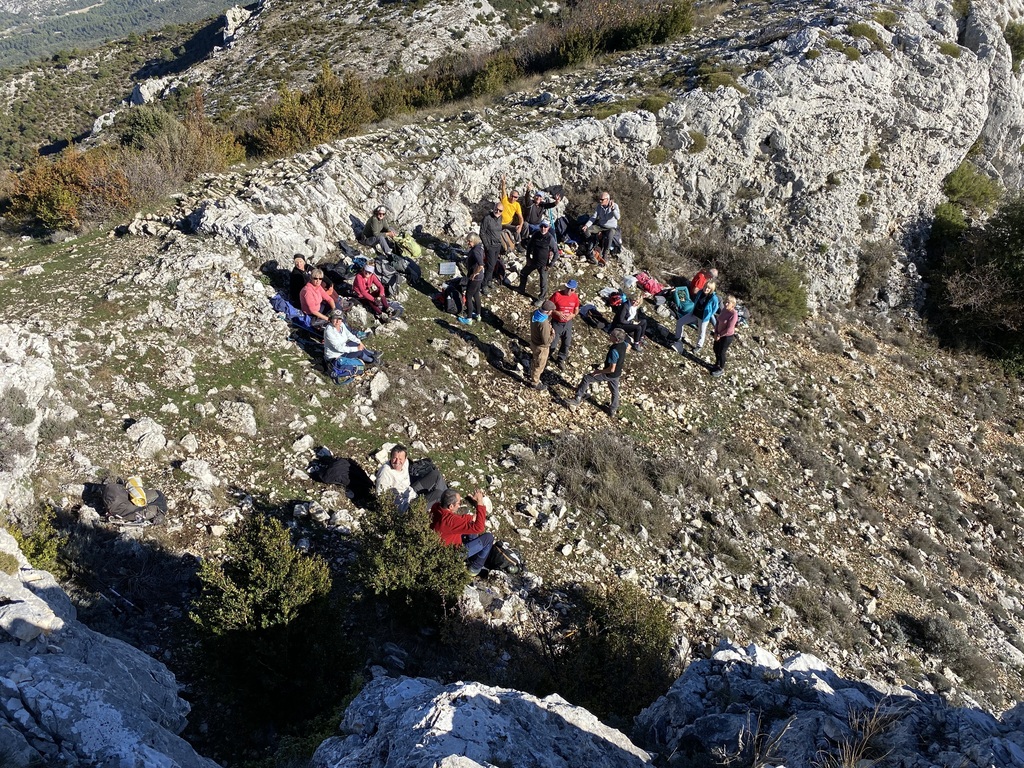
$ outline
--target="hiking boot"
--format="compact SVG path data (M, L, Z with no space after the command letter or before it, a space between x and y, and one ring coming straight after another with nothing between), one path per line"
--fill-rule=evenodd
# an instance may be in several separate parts
M548 385L542 382L538 382L538 383L530 385L532 389L539 391L548 391Z
M724 369L715 367L711 370L710 375L713 377L720 377L724 375Z
M458 322L464 325L472 325L474 321L472 318L459 316L457 319Z
M507 288L512 289L514 289L514 286L510 279L506 277L502 281L502 285Z
M473 577L481 576L483 569L479 568L473 568L471 566L468 570L469 574Z
M582 403L582 401L576 398L574 398L566 402L566 407L571 411L576 411Z
M566 366L565 360L558 359L555 364L556 368L560 371L564 371Z

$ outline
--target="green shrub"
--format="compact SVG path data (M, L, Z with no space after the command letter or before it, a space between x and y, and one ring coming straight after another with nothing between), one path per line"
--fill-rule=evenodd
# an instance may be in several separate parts
M626 100L609 101L594 105L591 109L591 116L598 120L603 120L607 118L633 109L638 106L638 101L634 99L624 99Z
M648 162L652 165L656 165L663 164L668 161L670 154L666 147L658 146L651 149L648 154Z
M638 104L638 108L655 114L661 111L669 102L670 98L663 94L652 94L643 98Z
M939 51L945 55L955 59L960 58L962 51L961 47L954 42L946 41L940 41L938 44Z
M970 161L964 161L944 179L943 190L949 200L967 211L990 211L994 208L1002 193L1000 185L978 169Z
M854 61L859 60L861 56L860 52L855 46L849 45L837 39L833 38L826 41L826 45L829 49L838 51L844 53L849 60Z
M627 722L667 690L674 678L670 658L675 631L663 603L649 597L636 586L627 582L619 582L605 593L591 587L582 593L576 619L577 631L565 654L558 661L565 674L558 690L571 701L604 718L613 714Z
M952 7L954 15L960 20L966 19L969 15L972 9L971 0L953 0Z
M816 49L808 49L803 57L807 60L814 60L821 56L821 51Z
M888 54L888 49L876 29L869 24L864 22L854 22L847 26L846 30L849 35L865 39L869 41L876 50Z
M751 309L757 322L788 331L807 316L808 312L806 288L803 284L803 274L796 265L764 250L748 248L731 247L721 254L718 262L730 292L736 293Z
M738 82L737 77L743 74L742 68L736 65L723 63L713 59L702 61L697 70L697 79L702 89L712 92L720 87L730 87L746 93L745 88Z
M707 140L704 134L695 130L689 130L688 133L692 143L688 151L691 154L696 154L701 152L707 147Z
M359 582L372 593L388 598L403 606L406 611L411 608L417 611L416 619L432 617L455 605L469 579L462 548L447 546L430 526L430 515L422 496L414 502L408 512L400 512L390 498L379 499L376 509L369 512L363 520L359 537L360 551L356 572Z
M119 114L114 125L115 132L121 145L134 149L143 150L152 139L169 130L172 123L176 122L171 114L161 106L147 105L141 105L133 108Z
M965 679L969 684L977 686L991 686L995 666L977 651L974 642L970 639L947 618L940 614L932 614L920 618L903 614L898 617L909 640L927 652L939 654L955 672Z
M15 427L23 427L29 424L35 419L36 413L35 409L28 404L27 396L24 390L14 385L0 392L0 420L6 421Z
M1020 22L1009 22L1004 31L1004 37L1010 49L1012 60L1012 68L1015 73L1020 72L1020 64L1023 57L1024 59L1024 23Z
M933 220L928 242L928 252L933 259L938 258L961 240L968 227L967 221L961 208L949 202L941 203L935 208Z
M882 26L890 29L896 25L898 21L898 17L896 13L890 10L886 9L875 12L873 19Z
M17 573L20 567L20 564L17 558L12 554L0 551L0 571L9 575Z
M229 532L223 562L204 561L199 573L201 589L189 615L203 652L200 664L204 676L232 700L247 725L306 717L337 696L336 685L345 669L345 648L338 630L340 623L330 610L331 577L327 565L319 556L307 556L293 547L288 529L273 517L255 512Z
M474 76L471 92L474 97L478 97L500 93L511 83L520 78L523 74L511 53L507 51L500 51L488 58L482 69Z
M872 151L869 155L865 163L865 170L881 170L883 167L882 159L877 151Z
M9 525L8 530L16 540L22 553L34 568L50 572L59 580L67 576L67 569L60 563L59 553L66 536L56 528L56 509L45 505L27 528L16 525Z
M858 255L858 278L854 293L854 301L858 304L864 304L874 299L887 282L890 269L894 261L894 255L892 245L882 241L868 241L862 242Z
M247 143L259 154L279 156L354 133L373 117L369 96L366 88L353 73L347 72L339 79L325 61L310 90L303 92L282 90L278 101L263 124L247 137Z

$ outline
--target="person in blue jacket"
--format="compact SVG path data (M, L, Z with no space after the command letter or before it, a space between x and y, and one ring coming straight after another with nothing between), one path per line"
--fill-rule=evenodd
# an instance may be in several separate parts
M698 323L698 338L693 347L695 351L700 349L704 343L709 325L719 309L719 298L716 292L716 285L715 281L709 281L694 299L694 306L690 312L680 317L677 321L673 342L680 344L682 340L682 330L687 324Z

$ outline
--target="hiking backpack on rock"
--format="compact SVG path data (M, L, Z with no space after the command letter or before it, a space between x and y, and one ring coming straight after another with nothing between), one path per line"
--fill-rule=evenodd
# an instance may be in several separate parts
M525 569L525 564L521 554L505 541L495 541L485 565L486 569L500 571L515 575Z

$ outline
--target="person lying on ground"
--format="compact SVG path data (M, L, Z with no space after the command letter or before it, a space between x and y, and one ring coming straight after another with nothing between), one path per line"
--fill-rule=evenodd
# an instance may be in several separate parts
M462 498L458 492L450 488L443 492L440 499L431 509L431 528L441 537L445 544L453 546L461 545L465 547L467 566L471 575L477 576L483 569L494 542L493 534L485 532L487 511L483 503L484 493L480 488L468 497L475 503L475 513L462 515L458 511Z

